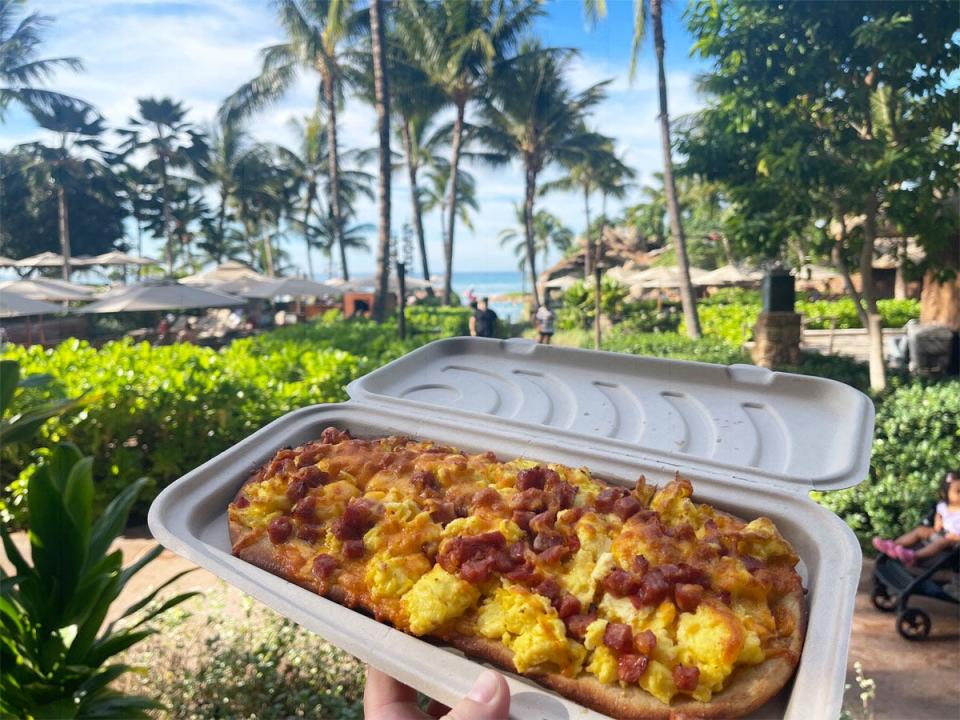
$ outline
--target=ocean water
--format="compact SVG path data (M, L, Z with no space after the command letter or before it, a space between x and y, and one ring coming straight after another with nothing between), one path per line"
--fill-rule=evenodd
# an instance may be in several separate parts
M454 272L452 280L453 289L460 297L464 301L467 291L472 289L473 294L477 297L489 297L493 298L510 293L520 292L523 288L523 277L520 271L506 271L504 272ZM521 318L523 310L523 302L515 300L500 300L492 299L489 306L497 313L501 320L511 322L518 322Z

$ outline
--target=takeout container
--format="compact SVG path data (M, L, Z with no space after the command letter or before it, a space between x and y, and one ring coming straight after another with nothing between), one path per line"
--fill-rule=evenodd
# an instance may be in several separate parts
M774 372L748 365L723 366L536 345L522 340L455 338L433 342L349 384L347 403L312 406L290 412L165 488L150 508L149 527L158 541L353 655L448 705L466 695L483 666L453 649L412 637L310 592L230 555L226 510L244 480L281 447L313 441L329 424L349 429L357 436L400 434L430 439L471 452L493 451L502 459L522 457L589 468L598 477L631 487L640 473L660 485L680 471L693 482L695 499L744 518L769 516L797 551L807 596L808 626L801 660L794 679L774 700L749 717L835 720L841 708L850 631L862 556L854 534L837 517L808 498L809 490L840 489L860 482L868 470L874 416L873 405L862 393L836 381ZM511 717L552 719L604 717L516 675L507 674L512 694Z

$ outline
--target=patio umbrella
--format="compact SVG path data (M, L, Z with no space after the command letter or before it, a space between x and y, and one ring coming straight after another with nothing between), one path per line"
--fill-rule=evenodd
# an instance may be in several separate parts
M14 266L28 268L51 267L62 267L64 263L64 257L56 253L47 251L16 261Z
M267 299L280 296L303 297L315 297L329 295L342 296L343 289L302 278L277 278L268 280L243 279L219 284L212 288L218 291L230 293L242 297L254 299Z
M61 313L65 311L61 306L23 296L15 292L0 288L0 318L19 317L24 316Z
M674 266L651 267L634 275L634 281L646 288L672 288L679 287L680 281L679 269ZM703 284L699 281L708 272L700 268L690 266L689 271L690 279L693 284Z
M91 288L61 280L42 278L38 278L31 280L13 280L0 282L0 292L10 291L31 299L49 301L90 300L95 291Z
M179 279L180 283L188 285L211 285L245 279L260 280L270 280L267 276L257 272L245 264L235 261L228 261L212 269Z
M342 291L365 292L372 292L376 290L377 286L377 278L372 275L355 278L349 281L337 283L337 285ZM428 281L418 278L407 276L405 278L405 287L408 291L413 290L433 288L432 284ZM388 282L388 291L396 293L399 289L398 280L394 275L390 275ZM334 284L332 280L327 283Z
M743 270L733 265L728 264L707 273L699 278L697 284L704 286L713 286L732 285L741 283L762 281L763 277L763 272L752 270Z
M17 265L18 261L14 259L4 256L0 256L0 267L14 267Z
M162 265L161 261L146 257L136 256L114 250L85 260L84 264L95 265L120 265L124 266L133 265L139 266L156 265Z
M577 283L583 280L572 275L566 275L556 278L554 278L543 283L543 287L546 289L552 289L564 292Z
M76 311L84 313L107 313L236 306L245 304L243 300L224 293L170 282L149 282L115 289L109 292L99 300Z

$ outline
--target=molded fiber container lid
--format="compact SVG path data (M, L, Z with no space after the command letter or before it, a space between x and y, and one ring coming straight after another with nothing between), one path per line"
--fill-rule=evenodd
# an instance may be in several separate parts
M672 464L723 473L733 482L776 484L796 492L847 488L860 482L868 473L874 418L874 405L864 394L847 385L828 379L771 371L752 365L727 366L539 345L520 339L453 338L430 343L349 384L350 397L365 405L403 406L474 422L518 423L546 428L551 435L569 434L572 445L594 436L615 444L626 454L642 453Z

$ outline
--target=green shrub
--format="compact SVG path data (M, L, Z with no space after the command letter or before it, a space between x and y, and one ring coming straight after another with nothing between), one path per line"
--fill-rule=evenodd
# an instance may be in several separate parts
M829 329L833 320L837 329L850 329L863 327L852 298L842 298L837 300L801 301L796 302L796 310L804 316L807 329ZM908 320L920 318L920 301L909 299L878 300L877 304L883 327L890 328L901 328Z
M55 379L50 387L36 391L41 400L88 395L82 411L46 424L40 433L41 446L33 455L43 457L56 442L67 440L95 455L96 507L100 507L127 484L127 478L145 476L150 480L133 513L140 520L154 497L167 484L288 411L312 404L346 400L346 383L435 338L461 328L468 310L431 310L415 315L419 332L400 342L395 322L378 325L368 320L344 320L334 313L312 323L292 326L235 342L220 351L188 344L157 346L125 340L107 343L99 350L82 341L69 340L54 348L9 346L3 356L20 361L27 372L48 373ZM5 451L0 468L3 483L6 520L19 514L32 458Z
M163 631L127 654L127 662L151 666L151 674L127 679L125 689L146 692L165 699L170 720L196 720L208 718L322 718L332 720L358 720L362 719L363 664L304 629L244 597L241 609L229 606L221 589L206 596L201 609L205 616L187 616L184 612L163 622Z
M894 537L915 526L928 516L936 502L938 486L947 471L960 465L960 381L953 380L927 386L917 382L898 388L878 401L871 467L868 477L858 486L845 490L815 494L816 499L844 519L865 543L872 536Z
M723 287L713 291L711 294L699 301L700 305L734 304L753 305L760 305L762 301L760 291L756 290L738 287Z
M848 384L863 392L869 392L869 368L867 364L859 362L850 357L835 355L825 355L813 352L803 352L800 366L778 366L776 370L833 379Z
M699 340L693 340L677 333L633 333L616 327L602 339L603 350L641 355L724 364L749 363L749 358L741 350L719 339L713 338L703 338ZM592 347L592 340L587 340L582 347Z
M735 346L739 347L745 342L753 339L753 330L760 312L760 305L748 305L747 304L717 304L699 305L698 310L702 331L705 336L719 338ZM678 331L682 334L686 333L685 323L681 321Z

